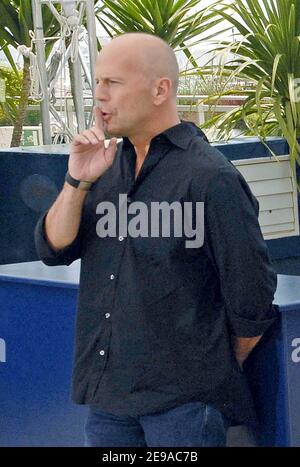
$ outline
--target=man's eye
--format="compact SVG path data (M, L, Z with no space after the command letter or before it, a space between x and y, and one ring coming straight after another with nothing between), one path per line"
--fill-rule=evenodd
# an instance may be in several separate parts
M111 80L110 79L110 83L117 84L118 82L119 81Z

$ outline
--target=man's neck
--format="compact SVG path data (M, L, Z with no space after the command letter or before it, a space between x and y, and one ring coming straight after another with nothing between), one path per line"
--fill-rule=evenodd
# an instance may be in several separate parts
M135 178L137 178L138 174L139 173L141 168L148 153L149 147L150 147L150 143L145 146L144 145L139 148L138 149L135 145L136 158L135 173Z
M173 119L169 119L169 121L149 129L148 133L136 135L129 138L135 149L136 154L137 158L136 163L137 166L141 166L147 155L152 139L159 134L176 125L180 123L180 120L177 114Z

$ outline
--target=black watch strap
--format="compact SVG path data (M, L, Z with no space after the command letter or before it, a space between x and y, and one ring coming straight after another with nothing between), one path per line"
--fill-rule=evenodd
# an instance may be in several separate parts
M81 181L76 179L72 177L68 171L67 171L65 179L66 182L75 188L77 188L81 190L88 191L90 190L94 182L88 181Z

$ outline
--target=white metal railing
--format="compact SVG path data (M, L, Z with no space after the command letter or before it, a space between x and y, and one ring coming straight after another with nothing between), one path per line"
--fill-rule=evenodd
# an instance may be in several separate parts
M182 94L178 94L177 97L177 99L185 99L193 101L197 101L209 98L211 96L207 95L188 94L186 95ZM242 100L242 101L247 99L247 96L235 95L227 95L225 96L221 96L216 99L221 100Z
M188 113L193 112L197 113L196 124L203 125L205 121L205 113L213 108L215 112L228 112L238 107L238 104L232 104L228 105L220 103L211 105L199 103L200 100L207 99L209 95L178 95L176 100L184 99L190 101L192 104L182 104L178 103L177 107L180 112L186 112ZM65 111L66 121L64 122L73 135L76 133L76 126L74 121L75 113L73 102L73 98L70 94L69 96L64 96L56 97L56 103L52 104L53 110L59 112L63 106ZM93 103L93 99L91 95L83 95L84 105L84 111L89 113L92 111ZM244 96L233 95L231 96L222 96L218 99L221 101L231 100L232 101L238 100L242 101L247 98ZM58 131L58 125L53 123L51 133ZM27 110L33 110L37 109L37 105L29 105ZM71 134L69 134L69 139L71 138Z

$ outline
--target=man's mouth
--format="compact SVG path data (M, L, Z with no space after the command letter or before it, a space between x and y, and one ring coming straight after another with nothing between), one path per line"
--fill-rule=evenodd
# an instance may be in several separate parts
M106 112L103 112L102 110L102 116L104 121L107 121L111 116L111 114Z

